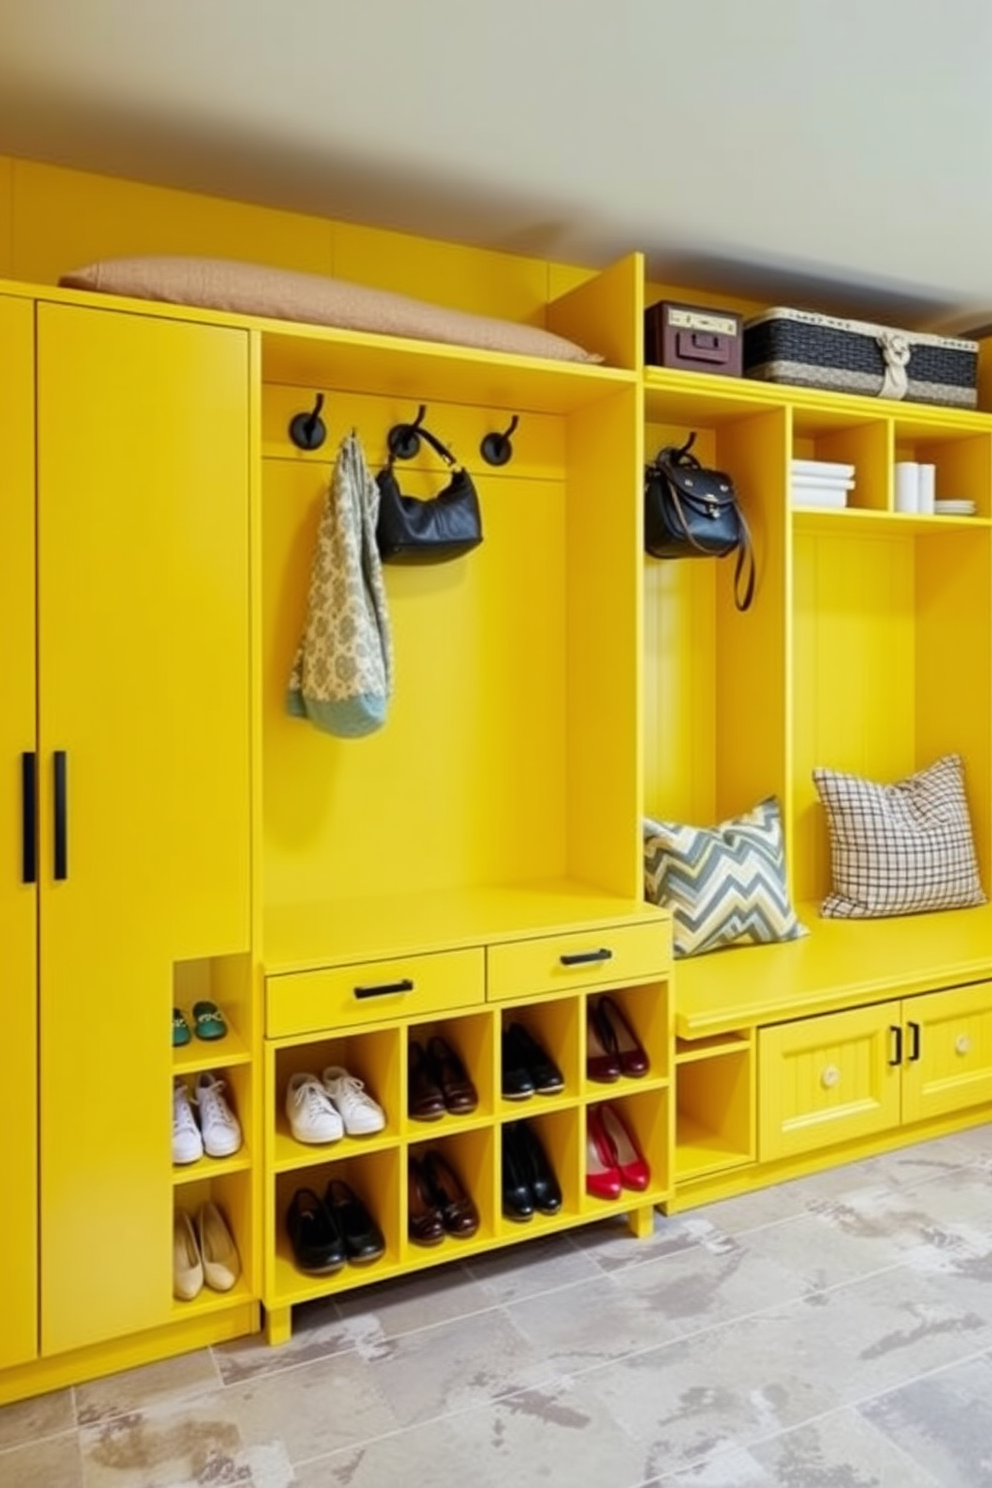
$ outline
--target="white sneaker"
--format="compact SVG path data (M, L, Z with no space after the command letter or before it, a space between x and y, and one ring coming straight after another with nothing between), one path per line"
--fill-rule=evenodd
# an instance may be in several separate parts
M313 1073L301 1072L291 1076L286 1092L285 1108L294 1138L303 1143L320 1144L338 1141L345 1131L342 1120L317 1077Z
M179 1300L192 1300L198 1295L204 1283L204 1273L200 1252L190 1217L186 1210L176 1209L174 1213L173 1240L173 1294Z
M199 1111L199 1118L204 1150L209 1157L220 1158L229 1157L241 1147L242 1136L240 1126L223 1095L224 1082L205 1070L198 1075L195 1088L195 1098Z
M349 1135L367 1135L381 1131L387 1122L382 1108L365 1090L363 1082L342 1067L330 1066L322 1072L323 1087L341 1115L345 1132Z
M203 1144L200 1131L196 1124L190 1104L189 1092L183 1079L177 1077L174 1081L173 1100L172 1146L172 1162L180 1165L195 1162L203 1156Z

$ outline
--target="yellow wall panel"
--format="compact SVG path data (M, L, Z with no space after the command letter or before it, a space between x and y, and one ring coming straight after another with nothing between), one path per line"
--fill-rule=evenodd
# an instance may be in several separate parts
M8 157L0 156L0 277L14 278L13 259L13 161Z
M183 254L243 259L306 272L331 273L333 224L319 218L17 159L13 161L11 277L37 283L55 283L61 274L99 258L134 255Z
M341 277L460 309L542 326L548 293L548 267L545 261L339 222L335 228L334 272Z

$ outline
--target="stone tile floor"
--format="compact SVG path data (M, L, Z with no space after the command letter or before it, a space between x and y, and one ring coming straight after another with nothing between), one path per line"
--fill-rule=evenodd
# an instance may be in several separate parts
M1 1488L381 1488L716 1488L977 1488L992 1483L992 1127L987 1126L667 1219L658 1214L652 1238L638 1242L613 1221L296 1309L292 1342L274 1351L260 1339L241 1340L0 1409Z

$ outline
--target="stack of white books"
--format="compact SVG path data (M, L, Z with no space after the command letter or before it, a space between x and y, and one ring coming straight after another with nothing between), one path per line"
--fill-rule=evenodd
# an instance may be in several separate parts
M854 464L815 460L792 459L790 474L790 497L793 505L834 509L846 508L849 491L855 487L855 468Z

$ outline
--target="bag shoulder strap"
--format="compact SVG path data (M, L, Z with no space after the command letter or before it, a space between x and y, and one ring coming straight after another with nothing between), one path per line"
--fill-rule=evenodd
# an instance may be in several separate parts
M448 447L441 442L439 438L422 424L416 424L415 429L416 434L425 440L433 448L449 467L461 467L455 456ZM395 462L396 456L390 453L388 462L391 467Z
M743 512L738 502L737 513L741 535L737 551L734 580L734 594L736 608L743 613L750 607L754 594L756 575L755 562L750 530Z

